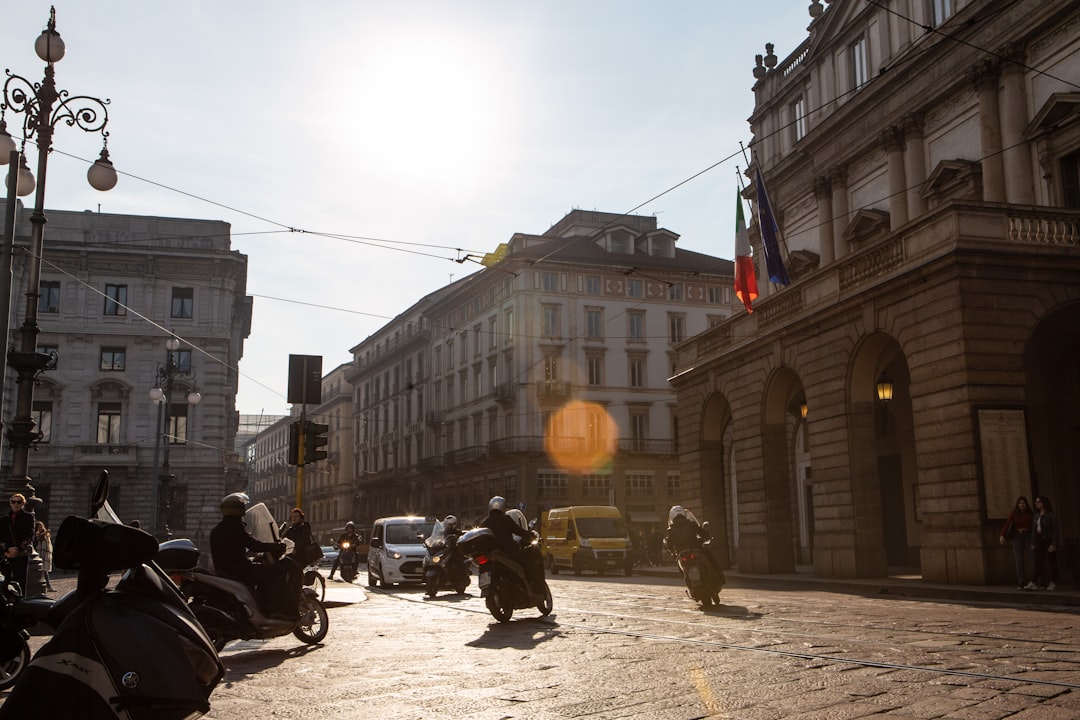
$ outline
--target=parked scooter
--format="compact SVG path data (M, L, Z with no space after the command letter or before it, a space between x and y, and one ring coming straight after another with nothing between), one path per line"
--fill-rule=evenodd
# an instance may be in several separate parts
M24 598L22 588L12 575L10 562L5 558L0 557L0 619L0 690L6 689L14 684L30 664L31 654L28 643L29 637L28 629L38 623L48 623L56 601L43 596L28 598Z
M479 586L489 612L500 622L509 622L515 609L522 609L535 606L544 617L551 613L553 608L553 598L546 581L542 581L542 588L530 588L524 567L500 550L494 532L487 528L478 528L465 532L458 540L457 545L464 554L472 558L479 568ZM534 533L531 542L523 553L534 553L534 559L539 562L538 540ZM543 572L541 563L537 571Z
M62 522L54 541L54 565L78 572L78 586L48 609L47 622L56 627L53 637L35 655L0 709L0 718L50 718L190 720L209 712L209 697L225 672L210 640L161 568L154 561L158 546L152 535L120 523L108 503L108 475L103 472L94 496L92 520L70 516ZM114 588L107 588L110 573L124 572Z
M463 594L470 583L470 570L468 562L458 547L456 532L448 532L444 522L437 520L429 537L424 540L426 551L424 562L425 587L427 598L435 597L440 589L452 589L459 594Z
M348 540L343 540L340 545L338 559L340 572L342 580L348 583L352 583L356 579L358 572L358 564L359 560L357 550Z
M217 575L198 567L199 550L191 540L179 539L162 543L159 562L169 571L181 593L219 652L229 642L236 639L273 638L291 633L305 644L318 644L328 634L328 615L315 590L309 583L301 586L297 616L286 618L267 615L259 605L251 589L241 581ZM265 504L260 503L248 509L245 515L246 525L253 536L264 542L285 542L287 557L293 550L291 540L277 538L277 525Z

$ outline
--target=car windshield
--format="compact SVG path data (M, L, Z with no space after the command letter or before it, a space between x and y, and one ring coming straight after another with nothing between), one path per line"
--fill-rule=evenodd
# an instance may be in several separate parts
M321 546L322 551L324 556L330 554L335 554L338 552L336 548L332 546Z
M421 534L425 538L431 535L434 523L419 520L414 522L390 524L386 528L386 543L399 545L402 544L418 544L423 542L416 537Z
M577 525L581 536L589 538L622 538L627 536L626 528L621 518L612 517L577 518Z

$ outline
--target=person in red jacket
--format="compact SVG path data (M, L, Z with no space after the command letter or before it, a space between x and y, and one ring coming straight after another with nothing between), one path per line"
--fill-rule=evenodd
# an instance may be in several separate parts
M1028 582L1026 567L1032 540L1033 511L1026 497L1020 495L1001 529L999 544L1005 544L1008 539L1012 544L1017 582L1017 589L1024 589Z

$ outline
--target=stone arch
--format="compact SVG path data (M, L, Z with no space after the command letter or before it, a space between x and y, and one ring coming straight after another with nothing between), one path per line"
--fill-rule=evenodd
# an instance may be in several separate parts
M729 566L732 562L738 539L738 517L731 511L738 506L735 501L734 464L732 448L733 436L731 427L732 411L726 396L715 391L706 398L702 414L702 425L700 447L700 465L702 496L702 520L708 520L714 537L713 548L714 557L726 560Z
M900 568L917 568L920 564L921 515L914 433L910 372L906 358L898 341L886 333L874 332L860 342L853 355L848 386L848 416L852 474L851 488L856 566L856 575L866 577L886 576L890 566ZM878 400L876 385L883 379L891 382L892 396L890 400Z
M805 393L801 379L794 369L785 365L776 369L768 379L762 401L762 424L761 433L768 573L794 572L798 539L796 511L797 506L794 455L795 434L803 420L799 406L805 402Z

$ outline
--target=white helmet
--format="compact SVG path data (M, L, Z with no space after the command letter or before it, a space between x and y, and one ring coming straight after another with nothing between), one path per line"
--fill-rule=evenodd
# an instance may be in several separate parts
M697 520L695 515L691 511L687 510L681 505L674 505L670 510L668 520L670 526L672 524L676 517L681 516L692 523L697 524Z
M493 496L489 502L489 511L495 510L506 512L507 502L505 498L501 496Z
M506 511L506 515L515 521L516 524L520 526L523 534L528 532L527 520L522 512L516 508Z
M447 515L442 522L443 522L444 528L451 531L456 530L459 522L457 517L453 515Z

